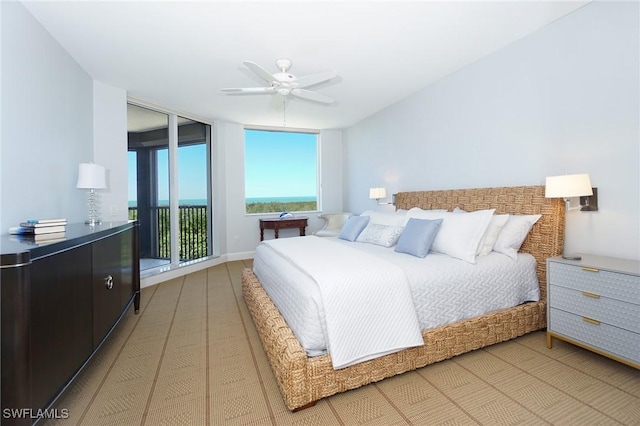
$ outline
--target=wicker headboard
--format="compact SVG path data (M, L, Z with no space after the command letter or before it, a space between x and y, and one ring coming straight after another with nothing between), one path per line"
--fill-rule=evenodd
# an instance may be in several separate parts
M457 207L469 212L478 210L495 208L497 213L522 214L541 214L542 216L534 226L519 251L532 254L536 258L537 264L537 273L540 284L541 298L546 298L546 258L561 254L564 246L564 236L565 214L564 202L560 199L544 197L544 186L523 186L519 187L503 187L407 192L399 192L395 198L397 209L409 209L413 207L419 207L423 209L445 209L450 210Z

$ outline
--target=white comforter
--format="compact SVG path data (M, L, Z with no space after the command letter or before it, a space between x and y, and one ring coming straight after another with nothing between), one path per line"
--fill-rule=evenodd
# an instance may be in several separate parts
M375 256L326 239L314 237L298 237L265 241L261 245L261 251L267 248L303 275L311 279L319 291L324 313L323 330L334 368L338 369L409 347L420 346L423 342L408 280L401 268Z
M516 261L504 255L496 252L480 257L475 265L441 254L432 252L424 259L401 253L396 253L393 249L364 243L354 243L334 238L323 238L327 243L337 247L346 246L376 257L382 263L395 265L403 270L408 279L420 328L424 330L496 310L508 308L529 301L539 301L539 286L535 270L535 259L527 254L519 253ZM324 305L317 286L307 274L294 267L268 244L260 244L257 249L253 268L263 287L274 302L309 356L315 356L326 353L327 345ZM319 267L332 269L336 266L319 257ZM321 238L310 236L304 238L317 240Z

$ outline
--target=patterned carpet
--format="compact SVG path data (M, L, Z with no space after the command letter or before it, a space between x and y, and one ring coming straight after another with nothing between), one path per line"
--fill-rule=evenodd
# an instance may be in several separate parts
M539 425L640 425L640 371L558 340L551 351L545 347L545 333L537 332L319 401L316 406L297 413L290 413L283 404L278 388L241 295L241 270L251 262L238 260L143 289L140 315L134 315L131 309L99 352L54 406L69 411L69 419L40 423L70 425L335 425Z

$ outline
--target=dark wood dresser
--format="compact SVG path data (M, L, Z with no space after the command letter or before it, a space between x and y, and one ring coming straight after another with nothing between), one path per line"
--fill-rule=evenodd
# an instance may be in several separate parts
M53 243L35 243L7 235L0 237L1 336L1 404L0 421L2 425L29 425L55 413L47 412L53 403L97 350L132 303L137 314L139 309L140 291L138 223L133 221L101 224L93 227L82 224L67 224L64 237Z

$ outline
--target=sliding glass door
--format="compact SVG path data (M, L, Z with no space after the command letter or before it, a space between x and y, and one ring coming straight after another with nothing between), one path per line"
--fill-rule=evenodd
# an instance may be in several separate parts
M129 103L128 109L129 203L129 217L140 222L140 248L141 270L159 269L212 255L212 247L210 184L210 126L205 124L172 114L156 111Z

